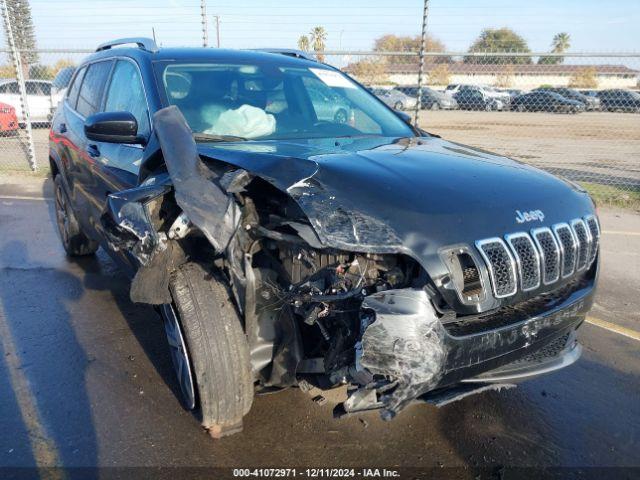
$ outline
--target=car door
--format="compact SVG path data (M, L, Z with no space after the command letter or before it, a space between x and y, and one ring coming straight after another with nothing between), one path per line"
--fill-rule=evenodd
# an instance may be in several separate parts
M76 213L86 233L96 240L100 240L99 221L102 205L96 197L97 183L94 166L98 163L104 162L100 152L93 143L87 140L84 131L84 123L87 118L101 110L102 101L105 85L109 77L114 61L110 59L92 63L88 65L81 84L74 110L67 117L67 134L74 146L75 155L71 156L74 182L74 199L78 208Z

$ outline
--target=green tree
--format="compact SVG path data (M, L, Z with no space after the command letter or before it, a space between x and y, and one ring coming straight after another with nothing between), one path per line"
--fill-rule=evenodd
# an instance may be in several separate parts
M411 36L397 36L392 34L388 34L377 38L374 43L374 51L385 52L413 52L417 54L420 50L421 44L421 35ZM443 42L436 38L431 36L427 36L426 43L426 52L444 52L446 48ZM452 58L441 56L425 56L425 63L450 63ZM391 63L397 64L400 63L414 61L413 57L403 56L390 56L386 59Z
M298 40L297 43L299 49L307 53L310 49L310 41L308 36L306 35L301 35Z
M569 49L570 45L570 36L567 32L562 32L557 34L553 37L552 46L551 52L559 54L564 52ZM538 60L538 64L556 64L563 63L565 57L555 56L543 56Z
M577 70L574 75L570 78L569 83L569 87L576 88L597 88L598 84L597 76L597 72L595 67L585 67Z
M468 50L471 53L529 53L530 51L526 41L519 35L507 27L498 29L484 29ZM527 56L467 56L463 59L465 63L487 64L528 64L532 63L531 57Z
M7 12L11 23L12 31L16 49L20 50L21 61L23 65L24 72L28 77L29 66L38 62L38 55L36 51L36 45L35 34L31 10L28 0L5 0ZM5 30L5 38L9 38L8 37Z
M315 26L309 34L309 39L317 58L319 62L324 62L324 56L325 44L327 36L326 30L321 26Z

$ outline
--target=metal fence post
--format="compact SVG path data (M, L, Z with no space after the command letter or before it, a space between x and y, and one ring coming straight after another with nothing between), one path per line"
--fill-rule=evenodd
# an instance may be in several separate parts
M24 119L28 145L27 158L30 167L33 171L37 171L37 166L31 120L27 99L27 93L23 70L23 66L20 52L16 47L8 8L5 0L1 0L2 15L4 20L7 39L12 58L14 68L16 72L16 77L19 90L21 106Z
M419 61L420 63L418 75L418 92L414 116L414 123L415 127L418 127L419 114L422 101L422 94L424 74L425 55L427 36L428 0L424 0L423 17L421 39L421 45L419 55Z

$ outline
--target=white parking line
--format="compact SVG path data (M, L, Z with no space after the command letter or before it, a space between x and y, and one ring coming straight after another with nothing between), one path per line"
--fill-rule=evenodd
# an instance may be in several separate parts
M0 200L22 200L43 201L50 201L54 200L53 197L44 197L22 196L2 195L4 196L0 196Z

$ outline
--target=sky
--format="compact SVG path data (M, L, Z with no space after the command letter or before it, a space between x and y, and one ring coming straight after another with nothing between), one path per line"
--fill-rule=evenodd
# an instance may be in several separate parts
M465 51L483 28L508 26L524 37L532 50L548 51L554 33L565 31L571 35L571 51L627 52L639 50L640 42L640 0L618 0L611 2L599 0L430 0L428 32L444 42L451 51ZM319 1L265 0L207 0L209 43L215 46L215 29L213 15L219 15L221 46L233 48L266 47L295 48L298 37L317 25L323 25L328 32L327 49L371 50L375 37L388 33L403 35L417 35L421 29L422 0L323 0ZM199 0L31 0L37 39L39 48L91 48L108 39L130 36L151 36L153 27L160 44L166 46L197 46L201 44L202 32Z

